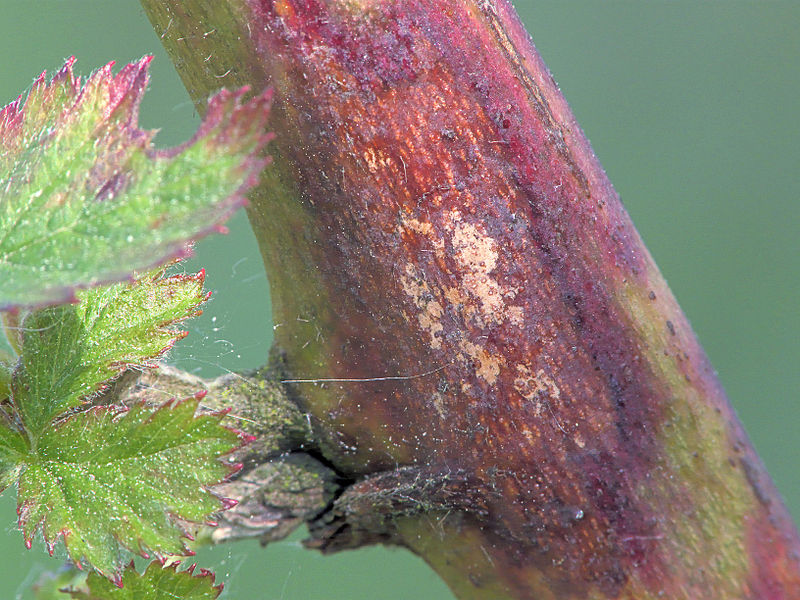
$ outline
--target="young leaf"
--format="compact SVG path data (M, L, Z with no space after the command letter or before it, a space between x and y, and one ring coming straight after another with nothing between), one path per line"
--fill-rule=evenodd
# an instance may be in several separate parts
M99 407L72 416L59 425L44 432L35 450L25 457L24 468L19 480L18 521L28 547L41 523L45 541L51 552L59 536L63 536L70 558L77 563L84 560L105 576L119 584L123 561L122 548L145 555L150 551L159 556L190 553L184 544L187 533L182 523L207 523L212 514L226 508L227 503L209 492L207 488L225 479L233 470L216 459L240 445L239 434L220 425L221 415L195 415L200 399L196 397L179 402L171 401L156 409L137 404L125 413L110 407Z
M121 580L121 587L117 587L106 579L95 574L90 574L87 581L88 589L72 592L72 598L80 600L213 600L219 597L222 590L222 584L214 586L214 574L202 569L195 575L193 566L187 570L177 571L178 563L163 567L158 561L152 561L141 576L131 563L125 570Z
M269 138L263 132L271 96L267 92L243 104L244 89L237 92L222 91L210 100L205 120L194 138L182 146L165 152L152 149L153 133L137 129L138 107L147 83L148 56L112 75L110 64L91 75L84 85L72 73L73 58L47 83L43 74L36 80L25 102L20 98L0 111L0 307L53 303L71 298L76 287L123 279L134 270L142 270L186 252L187 242L213 230L245 201L243 195L254 183L265 161L256 157Z
M79 292L79 303L52 307L34 311L23 320L22 356L12 381L13 398L28 431L33 439L59 414L77 405L129 365L146 365L170 348L185 332L168 328L171 324L197 314L199 305L209 296L203 292L204 271L192 276L165 276L163 268L145 275L132 283L93 288Z

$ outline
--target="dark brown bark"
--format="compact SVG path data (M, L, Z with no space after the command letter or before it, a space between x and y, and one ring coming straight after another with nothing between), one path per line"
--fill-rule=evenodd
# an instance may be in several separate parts
M319 526L320 547L333 549L377 541L403 544L424 557L462 598L795 598L800 585L797 532L728 403L703 352L521 24L507 2L412 0L406 2L146 0L142 1L195 100L221 85L275 86L275 161L249 211L272 284L277 346L285 353L297 400L310 415L321 452L339 473L358 482Z

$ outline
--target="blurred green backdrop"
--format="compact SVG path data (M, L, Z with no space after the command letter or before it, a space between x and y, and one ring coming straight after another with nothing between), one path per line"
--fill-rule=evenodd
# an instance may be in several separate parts
M800 310L797 303L800 292L800 103L800 3L703 3L692 1L516 1L517 8L647 243L706 348L732 400L796 519L800 516L800 451L794 437L800 418ZM152 84L142 109L141 126L161 129L158 144L173 145L188 138L199 119L137 1L43 0L0 0L0 106L16 98L42 69L55 70L70 54L78 56L77 70L84 74L113 59L120 63L153 53ZM298 536L263 550L255 543L242 543L198 555L200 565L213 568L226 584L226 599L287 600L446 599L452 596L424 564L404 551L375 548L325 558L301 548ZM245 218L239 213L226 235L203 240L186 269L206 267L213 296L203 317L189 324L191 335L172 353L171 361L207 376L261 365L271 340L271 324L266 320L268 286ZM57 568L60 561L48 558L41 545L26 553L15 527L13 491L8 490L0 501L0 598L27 598L26 588L45 570Z

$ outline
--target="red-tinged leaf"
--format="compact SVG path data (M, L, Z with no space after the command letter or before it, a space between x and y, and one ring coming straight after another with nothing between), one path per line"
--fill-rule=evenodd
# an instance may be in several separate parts
M271 96L266 92L244 103L245 88L236 92L222 91L209 101L209 113L195 136L185 144L170 150L156 150L151 146L154 133L137 129L138 107L147 84L149 57L125 66L114 76L111 63L91 75L84 84L73 73L73 58L48 82L42 73L23 102L22 96L0 112L0 306L37 305L72 299L76 287L123 279L133 273L187 253L187 242L220 228L222 223L244 200L244 194L255 182L266 161L258 155L270 137L263 133Z

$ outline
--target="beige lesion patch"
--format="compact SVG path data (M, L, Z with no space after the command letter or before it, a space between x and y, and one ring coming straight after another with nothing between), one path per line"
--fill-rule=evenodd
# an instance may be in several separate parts
M404 272L400 277L400 283L405 293L412 298L415 306L421 310L417 315L417 319L421 328L429 333L431 347L438 350L441 346L441 341L437 335L444 329L441 320L443 313L443 307L433 296L427 283L419 274L413 265L408 262Z
M436 391L433 395L431 399L432 403L438 414L441 419L446 419L448 415L448 412L446 408L445 403L444 397L441 392Z
M505 314L510 323L517 327L522 327L524 320L524 312L522 307L518 306L511 306L506 308L506 312Z
M423 221L412 217L402 216L398 230L401 236L410 232L425 237L432 246L438 259L444 257L444 241L441 237L437 236L433 224L427 221Z
M447 246L452 248L451 256L455 260L454 279L460 281L460 285L432 287L412 262L407 263L400 277L401 287L419 310L415 316L421 328L429 334L431 349L442 349L443 319L445 312L463 320L470 330L474 324L480 330L488 326L506 323L520 328L524 322L523 307L507 305L517 296L518 289L502 285L493 274L500 260L498 242L484 231L481 223L466 222L459 211L453 210L448 213L444 228L440 231L430 223L409 217L402 218L400 225L401 234L416 234L427 238L437 258L444 260ZM506 364L505 358L482 345L466 339L465 332L454 331L449 339L455 343L457 360L473 364L476 375L490 385L495 384Z
M506 362L502 355L492 354L483 347L466 340L459 345L466 356L476 365L475 368L476 375L484 379L490 386L496 382L502 367Z
M450 213L452 228L452 236L451 241L454 257L458 263L462 274L462 287L476 302L475 318L481 326L491 323L499 324L507 320L517 327L523 324L523 308L516 306L507 307L507 301L513 300L519 290L502 285L491 273L497 267L499 256L496 239L481 231L476 224L464 222L457 210Z
M480 232L474 224L462 222L459 213L453 211L451 215L455 223L452 239L452 243L455 255L460 264L466 269L478 272L487 272L493 271L497 264L498 255L494 238Z
M403 227L416 233L427 236L431 235L433 231L433 225L429 222L424 222L414 218L407 218L402 221Z
M517 376L514 381L514 388L521 396L532 403L534 407L535 414L539 416L544 408L546 402L560 399L560 390L554 380L540 368L534 375L529 365L525 364L519 364L516 366Z

